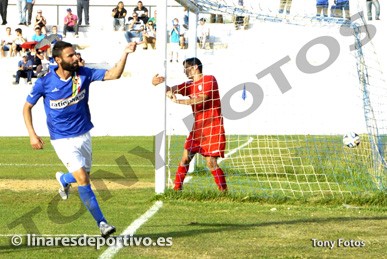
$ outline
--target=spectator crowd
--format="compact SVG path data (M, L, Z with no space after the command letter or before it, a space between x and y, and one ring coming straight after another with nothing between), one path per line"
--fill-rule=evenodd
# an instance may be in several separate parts
M14 84L19 82L20 77L26 77L28 82L32 82L30 78L42 75L45 61L52 62L51 51L53 44L67 37L68 33L73 33L73 38L78 38L80 27L90 26L89 0L77 0L76 12L74 14L71 8L67 8L62 24L57 25L48 20L41 9L34 11L34 7L38 0L16 0L17 12L15 16L18 20L18 27L14 30L8 25L7 16L8 0L0 0L0 15L2 19L3 30L0 31L1 53L1 58L20 56ZM157 10L150 13L148 8L140 0L133 8L129 8L120 0L111 10L112 24L112 31L121 32L127 42L135 41L143 46L143 49L156 48ZM180 49L186 48L187 34L189 27L189 12L185 7L181 18L175 17L167 29L169 34L169 50L170 62L179 60L178 53ZM316 17L329 17L349 19L351 17L349 0L316 0ZM199 48L205 49L210 38L210 31L205 18L200 18L197 25L197 42ZM364 0L368 20L380 20L380 4L378 0ZM278 13L288 15L292 13L292 5L295 0L279 0ZM248 23L245 17L236 17L234 22L237 29L238 21L246 30ZM35 32L30 37L26 37L23 33L23 29ZM244 9L244 0L238 0L238 6ZM58 31L59 25L62 29L62 35Z

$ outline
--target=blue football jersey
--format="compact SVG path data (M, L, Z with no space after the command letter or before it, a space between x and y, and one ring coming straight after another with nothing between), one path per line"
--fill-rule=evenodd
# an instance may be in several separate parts
M106 70L104 69L92 69L85 67L81 67L67 80L60 79L54 70L58 67L53 67L45 76L38 79L27 97L27 102L35 105L42 96L47 119L47 124L51 139L56 139L74 137L85 133L89 131L93 128L88 102L89 94L89 87L91 82L103 80Z

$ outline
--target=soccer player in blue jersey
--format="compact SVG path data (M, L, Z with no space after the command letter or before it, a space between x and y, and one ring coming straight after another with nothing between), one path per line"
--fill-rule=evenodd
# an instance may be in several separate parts
M109 70L101 69L92 69L85 67L79 67L78 58L72 45L68 42L60 41L54 45L52 54L57 64L45 76L38 79L29 94L23 109L23 115L30 138L30 143L33 149L43 149L44 143L42 138L38 136L33 127L32 109L42 96L47 119L47 125L49 130L51 142L59 158L67 168L68 173L57 172L56 177L60 185L59 193L63 200L68 198L70 184L77 182L79 195L84 204L96 221L102 236L106 237L115 232L115 227L108 224L101 210L90 185L89 174L91 169L92 153L90 131L93 127L88 104L90 83L95 81L120 79L125 66L128 54L136 51L136 42L129 43L117 64Z

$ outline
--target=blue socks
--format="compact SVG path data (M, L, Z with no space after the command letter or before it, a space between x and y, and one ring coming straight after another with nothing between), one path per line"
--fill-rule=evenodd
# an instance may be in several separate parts
M94 193L91 188L91 184L84 186L78 186L78 190L81 200L92 215L96 221L98 226L102 221L107 222L102 213Z
M98 203L94 193L91 188L91 184L84 186L78 186L78 190L81 200L92 215L96 221L98 226L102 221L106 222L106 221L101 211ZM60 180L64 187L65 187L72 183L73 183L77 182L72 173L66 173L61 176Z
M73 175L72 173L66 173L62 175L60 179L62 184L63 184L64 187L67 187L68 184L75 183L76 181L76 180Z

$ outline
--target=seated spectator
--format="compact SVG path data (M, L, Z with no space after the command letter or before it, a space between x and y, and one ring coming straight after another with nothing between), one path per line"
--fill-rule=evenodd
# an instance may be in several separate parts
M149 18L148 14L148 10L145 6L144 8L142 1L138 1L137 6L134 8L133 12L137 14L139 19L143 21L144 25L145 24L147 23Z
M149 18L148 21L149 22L151 21L153 24L154 29L157 30L157 10L154 10L154 16Z
M23 50L23 52L25 51L21 46L23 43L27 41L26 38L23 37L22 33L22 29L18 28L14 31L16 32L16 37L12 45L12 52L14 52L16 54Z
M44 60L44 52L39 50L32 50L32 52L27 52L27 57L30 61L31 60L33 68L33 76L36 77L40 77L44 74L43 69L43 65L42 61Z
M78 23L78 17L74 14L72 14L72 12L71 8L68 8L67 10L67 14L64 19L64 23L63 36L65 38L68 31L73 32L75 32L75 37L78 38L78 32L79 28Z
M125 20L127 13L127 12L122 1L120 1L117 5L112 11L113 21L113 27L114 31L118 31L116 30L120 29L123 31L125 31Z
M336 17L343 18L343 9L345 14L345 19L350 19L350 9L349 0L334 0L334 2L336 6L336 11L337 13Z
M46 34L47 33L46 24L47 23L45 18L46 17L42 16L42 10L38 10L37 13L37 15L35 19L34 27L35 29L38 25L40 27L43 34Z
M76 55L78 59L78 65L81 66L85 66L85 60L81 57L81 53L77 52Z
M12 45L15 39L11 32L11 28L10 27L6 27L6 34L1 39L1 51L2 57L5 57L5 51L10 51L10 56L12 57L16 55L17 54L12 51Z
M205 49L206 42L208 41L210 32L209 29L209 28L206 23L206 19L205 18L201 18L199 21L199 25L197 27L197 41L202 49Z
M54 27L53 25L51 29L51 33L48 37L54 39L51 42L52 45L56 43L57 41L61 41L63 38L63 36L62 35L58 33L58 29L56 25L54 25Z
M129 21L128 27L128 31L125 32L125 37L127 41L128 42L132 42L130 41L134 38L139 38L139 43L142 43L143 39L144 24L142 20L139 20L138 15L135 13L133 13L132 17L133 19Z
M154 49L156 48L155 43L156 45L156 31L153 23L154 22L149 20L147 24L143 33L143 40L145 44L146 45L142 48L145 49L149 48L148 47L148 44L151 44L152 49Z
M46 38L45 37L44 33L43 35L41 29L38 25L36 28L35 26L35 33L32 37L32 41L40 42L40 41L44 39L42 38Z
M20 77L28 78L27 79L28 84L32 84L32 81L31 81L33 73L33 66L32 61L28 59L26 55L24 55L22 59L18 63L18 69L16 73L16 77L15 82L12 83L15 85L19 84Z
M328 10L329 4L329 0L316 0L316 16L318 16L318 18L321 14L322 13L324 17L328 17Z

